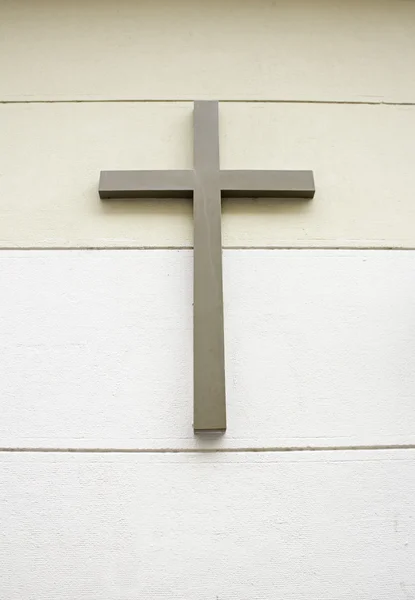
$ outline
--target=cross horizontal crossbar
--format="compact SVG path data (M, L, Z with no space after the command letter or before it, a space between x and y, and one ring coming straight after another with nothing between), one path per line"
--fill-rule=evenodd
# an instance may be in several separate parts
M101 199L148 198L192 198L194 190L197 185L197 173L192 170L149 170L147 171L102 171L100 176L99 193ZM278 171L256 170L220 170L219 175L219 181L222 197L227 198L249 197L300 198L308 199L313 198L315 191L313 171L296 171L282 170Z

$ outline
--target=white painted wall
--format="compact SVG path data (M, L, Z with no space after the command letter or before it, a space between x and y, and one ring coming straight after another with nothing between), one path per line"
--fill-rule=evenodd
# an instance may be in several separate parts
M0 432L3 446L34 447L143 448L254 447L380 445L413 443L415 426L415 330L412 326L415 301L415 253L402 251L225 250L224 255L224 282L228 423L227 435L212 443L195 439L192 428L192 258L189 250L111 251L4 251L0 253L0 318L1 338L0 395L4 404Z
M0 456L0 478L3 490L2 533L8 542L0 551L2 574L2 597L11 600L26 598L51 598L95 600L149 598L153 600L199 598L204 600L217 599L285 598L289 600L316 598L323 600L358 598L362 600L412 598L414 593L413 550L415 539L413 512L413 492L415 484L414 452L353 452L299 453L280 454L146 455L13 454Z
M162 600L243 600L276 598L308 600L413 600L415 596L414 507L415 353L414 154L415 126L415 3L409 0L275 0L208 2L141 0L0 2L0 600ZM184 201L100 203L96 192L100 169L190 168L192 164L192 99L219 99L222 168L314 169L317 186L316 199L307 203L243 200L223 202L223 223L226 350L229 430L221 439L194 438L192 431L192 229L190 204Z

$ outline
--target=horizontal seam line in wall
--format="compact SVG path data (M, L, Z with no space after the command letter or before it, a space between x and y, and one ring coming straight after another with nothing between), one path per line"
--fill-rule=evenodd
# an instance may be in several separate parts
M0 453L103 453L107 454L112 453L159 454L194 454L209 453L213 454L240 453L274 453L297 452L353 451L382 450L415 450L415 444L389 444L387 445L356 445L334 446L305 446L252 448L254 447L224 448L211 449L207 448L157 448L153 449L149 448L142 449L120 448L58 448L37 447L32 448L28 447L6 447L0 448Z
M193 250L193 246L134 246L129 246L43 246L8 246L0 247L0 251L80 251L87 250L91 251L148 250ZM380 251L384 250L399 251L411 251L415 250L415 246L372 246L368 245L354 246L342 245L324 246L315 245L305 246L277 245L273 246L227 246L222 246L222 250L353 250L357 251L362 250L376 250Z
M369 101L311 100L303 100L285 99L281 100L245 99L215 99L221 103L243 103L292 104L313 104L354 105L373 105L396 106L415 106L415 102L404 101L400 102L386 101L377 100ZM0 100L0 104L51 104L108 103L182 103L193 102L193 99L127 99L71 99L49 100L42 99L24 100Z

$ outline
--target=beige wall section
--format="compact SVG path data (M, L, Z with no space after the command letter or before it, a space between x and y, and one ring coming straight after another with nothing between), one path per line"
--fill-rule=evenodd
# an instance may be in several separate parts
M70 2L57 2L53 0L32 0L28 2L0 0L0 100L63 99L186 99L203 98L238 99L274 99L415 102L415 79L412 74L415 61L415 3L407 0L323 0L311 2L307 0L212 0L208 1L122 0L117 1L77 0Z
M415 106L376 106L260 103L222 103L220 107L221 159L223 168L244 169L314 169L318 194L312 202L263 200L226 200L223 209L223 243L229 247L291 247L415 247L414 159L415 153ZM192 215L190 201L133 201L100 203L97 190L100 169L192 168L192 103L66 103L57 104L4 105L0 107L0 156L0 247L163 247L192 245Z

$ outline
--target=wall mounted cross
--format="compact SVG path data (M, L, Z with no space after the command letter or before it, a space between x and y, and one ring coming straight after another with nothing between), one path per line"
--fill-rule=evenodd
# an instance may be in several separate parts
M200 101L194 103L194 170L110 171L102 171L100 176L99 193L101 199L144 198L165 198L184 197L193 199L194 233L194 432L218 432L226 430L225 372L222 275L221 198L230 197L313 198L315 190L312 171L220 170L219 157L218 102Z

